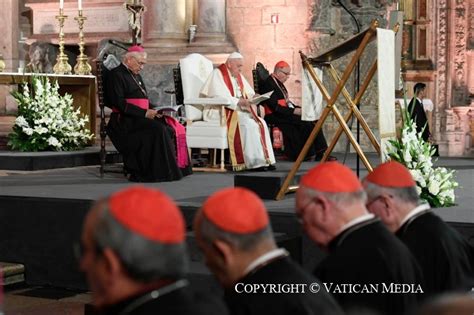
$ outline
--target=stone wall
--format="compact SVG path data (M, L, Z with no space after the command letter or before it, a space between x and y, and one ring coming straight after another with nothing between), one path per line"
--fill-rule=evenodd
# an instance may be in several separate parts
M342 4L353 14L359 25L358 28L354 19L337 1L329 0L315 0L311 8L310 35L309 50L312 55L317 55L349 38L359 31L369 27L372 20L377 19L381 28L386 28L387 14L393 7L392 1L375 1L371 0L355 1L341 0ZM374 133L378 137L377 85L377 76L374 77L360 103L360 110ZM376 58L376 47L374 41L366 49L360 61L360 77L359 81L361 85L371 64ZM325 126L325 135L329 142L339 125L331 115ZM366 153L375 151L364 131L360 127L360 143L362 148ZM349 54L348 56L341 58L333 63L341 77L353 54ZM350 94L354 97L357 80L354 71L348 81L346 87ZM335 151L342 152L346 150L348 143L348 138L344 134L336 145ZM326 73L324 83L329 91L333 91L335 87L334 81ZM344 114L347 112L345 99L341 96L338 100L339 108ZM352 126L353 134L356 134L357 122L353 121ZM351 145L349 150L354 151Z
M225 35L230 45L223 43L221 26L205 30L206 20L204 13L198 21L197 41L191 44L181 43L178 53L163 43L162 35L151 33L150 24L144 23L144 45L150 53L149 63L143 73L153 103L168 103L171 97L163 91L173 89L172 70L181 56L190 52L198 52L208 55L217 65L233 49L239 50L245 57L244 75L251 83L252 79L251 70L257 62L262 62L270 71L278 60L287 60L292 65L292 74L286 84L294 101L299 103L301 98L301 63L299 50L310 56L315 56L353 35L357 27L353 19L336 0L215 0L220 2L225 1L225 18L222 13L219 21L225 20ZM433 132L442 154L457 155L468 153L474 133L474 104L467 110L453 108L460 106L465 107L474 102L474 0L431 0L429 12L432 42L428 50L435 68L430 72L416 71L416 79L425 78L428 84L428 95L435 104ZM20 61L25 58L26 50L19 42L21 31L24 37L32 36L31 12L25 7L25 3L41 3L37 0L5 0L0 15L5 31L0 41L1 52L7 64L7 71L16 71ZM383 28L389 11L395 8L395 0L340 0L353 14L363 30L375 18L379 19ZM375 78L361 102L361 112L377 134L377 116L376 93L377 83ZM10 88L0 86L0 116L14 113L14 104L9 96ZM375 55L375 49L371 43L361 60L361 83ZM149 8L148 18L154 21L160 12L152 8L163 0L143 0ZM84 0L86 7L116 4L119 0ZM325 126L326 138L330 140L333 132L338 125L332 117ZM335 62L338 72L342 74L350 56ZM206 0L181 0L185 4L198 3L209 6L213 2ZM367 151L374 151L362 132L362 148ZM355 79L352 75L346 86L349 92L353 93ZM206 42L213 39L215 43L203 48L199 41ZM332 90L334 86L325 74L325 84ZM345 141L341 140L336 151L344 151ZM74 6L75 0L65 0L68 6ZM186 12L188 20L193 15ZM408 87L412 86L414 82L409 82ZM410 90L408 96L413 96Z
M257 62L262 62L271 72L275 63L281 60L285 60L292 66L292 74L286 84L293 99L299 103L301 96L301 62L298 51L302 50L307 53L307 37L308 25L310 18L310 7L307 0L227 0L227 34L245 58L244 76L251 82L252 78L251 71Z

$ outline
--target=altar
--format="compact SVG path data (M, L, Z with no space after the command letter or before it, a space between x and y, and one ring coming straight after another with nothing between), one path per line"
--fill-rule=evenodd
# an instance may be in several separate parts
M59 91L62 95L68 93L72 95L74 108L80 108L81 114L87 115L89 119L88 123L86 123L86 127L95 137L96 115L96 77L92 75L65 75L49 74L27 73L10 73L0 73L0 84L5 85L18 85L26 82L30 82L33 76L46 76L52 80L58 80L60 88Z

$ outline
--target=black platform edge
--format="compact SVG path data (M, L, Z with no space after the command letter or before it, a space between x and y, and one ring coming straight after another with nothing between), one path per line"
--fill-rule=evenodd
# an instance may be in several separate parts
M282 174L262 173L260 174L257 173L253 174L241 174L234 175L234 187L244 187L249 189L256 193L260 198L267 200L275 200L276 197L287 175L288 174ZM299 182L301 176L297 174L295 176L289 186L297 185Z
M64 288L86 290L87 286L84 276L78 269L78 262L72 247L79 242L84 218L95 200L34 197L4 196L0 195L0 221L3 225L0 229L0 261L6 261L14 263L21 263L25 265L25 280L27 284L42 286L46 285ZM305 241L300 227L294 214L276 213L270 212L270 218L278 246L286 248L294 259L304 265L317 248L304 248ZM191 260L190 278L204 279L211 276L205 271L205 267L192 236L192 223L199 206L181 206L188 232L187 242L188 250ZM215 287L210 279L202 289ZM309 269L313 268L315 264L311 264Z
M100 165L99 151L92 148L88 148L83 150L62 152L24 152L2 151L0 153L0 169L5 170L28 171L32 171L62 168L68 168L82 166ZM106 163L118 163L122 162L122 156L116 151L108 151L106 157Z

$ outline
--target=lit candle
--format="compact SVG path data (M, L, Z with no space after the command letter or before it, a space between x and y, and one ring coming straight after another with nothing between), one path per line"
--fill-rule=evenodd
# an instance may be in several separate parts
M78 10L82 10L82 0L78 0Z
M64 7L64 0L60 0L60 9L63 9Z

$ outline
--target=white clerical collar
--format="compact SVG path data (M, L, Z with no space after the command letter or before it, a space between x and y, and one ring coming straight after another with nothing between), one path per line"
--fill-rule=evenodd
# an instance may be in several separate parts
M341 227L340 232L342 232L358 224L372 219L375 217L374 214L370 213L367 213L352 220L347 223Z
M281 256L288 256L288 252L285 249L279 248L270 251L262 255L249 264L245 271L245 275L260 265L264 264L268 261L278 257Z
M422 100L420 98L416 97L417 101L422 104L423 104Z
M408 213L401 223L400 226L403 226L409 219L423 211L430 209L430 208L429 204L425 203L426 204L422 204L416 207Z

